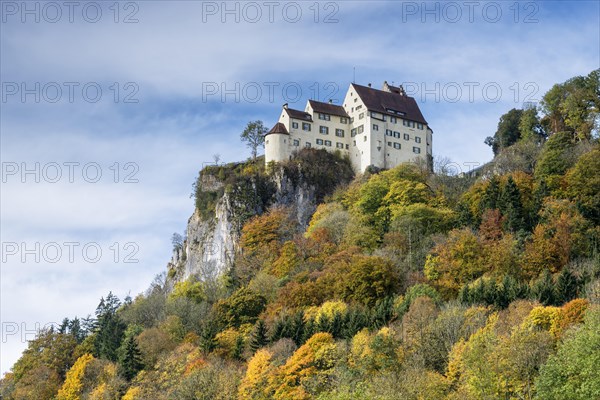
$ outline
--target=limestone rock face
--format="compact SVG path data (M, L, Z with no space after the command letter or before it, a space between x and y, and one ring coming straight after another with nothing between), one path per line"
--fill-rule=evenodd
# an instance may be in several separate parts
M213 215L203 218L196 209L189 219L186 230L186 236L182 248L174 250L172 258L168 265L168 286L172 288L175 283L195 276L201 280L212 280L217 279L230 269L232 265L241 234L241 227L236 218L240 209L245 207L234 200L229 192L225 192L216 203ZM275 190L268 203L250 210L245 208L245 211L253 215L259 214L275 206L285 206L290 208L301 229L307 226L317 206L316 192L315 188L303 181L302 177L293 179L285 175L284 169L280 169L272 174L271 178ZM216 179L210 176L202 181L203 187L209 190L218 190L222 184Z

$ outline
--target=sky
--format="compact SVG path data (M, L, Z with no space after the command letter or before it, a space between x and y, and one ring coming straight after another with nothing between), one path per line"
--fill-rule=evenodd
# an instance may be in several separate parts
M600 67L600 10L598 1L403 2L399 1L299 1L295 2L131 1L20 2L0 1L0 136L2 171L0 198L2 261L0 272L1 373L8 372L37 329L76 316L83 317L94 312L100 298L111 291L121 298L143 292L157 274L164 272L171 255L171 234L182 233L193 210L192 185L200 169L219 155L221 162L245 160L251 153L238 139L247 121L260 119L270 128L277 120L283 103L303 110L308 99L341 102L351 82L380 88L384 80L402 85L417 101L434 132L433 155L452 159L458 172L489 161L493 152L482 142L495 132L499 116L526 103L537 103L552 85Z

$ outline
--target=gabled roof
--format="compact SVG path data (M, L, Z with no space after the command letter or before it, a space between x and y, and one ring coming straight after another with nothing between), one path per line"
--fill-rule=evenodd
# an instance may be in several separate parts
M303 111L293 109L289 108L284 108L284 109L288 114L291 118L307 121L312 122L312 118L310 114Z
M289 135L287 129L283 123L279 122L277 123L276 123L270 131L265 134L265 136L269 135L270 134L284 134Z
M399 116L389 111L392 110L403 113L402 118L425 124L427 124L414 98L396 93L383 91L368 87L355 84L352 85L368 110L390 115Z
M315 112L349 118L349 117L345 110L342 106L329 103L326 103L313 100L308 100L311 107Z

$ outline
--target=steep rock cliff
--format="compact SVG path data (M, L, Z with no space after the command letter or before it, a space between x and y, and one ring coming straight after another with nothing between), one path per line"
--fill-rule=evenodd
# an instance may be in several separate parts
M194 276L202 280L215 280L229 270L234 260L244 222L253 216L258 215L275 206L284 206L288 208L297 221L299 230L305 230L319 202L339 184L348 182L352 177L351 167L345 160L324 151L312 151L289 163L271 167L268 174L248 174L232 178L232 171L241 171L245 164L233 164L220 168L214 168L202 170L198 180L196 209L188 221L185 239L182 246L176 248L168 265L168 280L169 286Z

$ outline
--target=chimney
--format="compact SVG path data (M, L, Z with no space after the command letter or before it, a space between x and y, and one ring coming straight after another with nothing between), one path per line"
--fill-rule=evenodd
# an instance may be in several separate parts
M371 86L371 83L368 83L368 87L371 88L372 84Z
M334 104L333 103L332 99L329 99L328 103L330 104Z
M288 103L284 103L283 106L284 109L288 109Z

